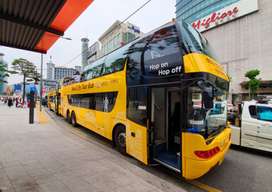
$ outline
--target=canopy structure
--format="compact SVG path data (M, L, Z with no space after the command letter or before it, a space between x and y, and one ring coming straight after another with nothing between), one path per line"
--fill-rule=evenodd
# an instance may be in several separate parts
M0 45L27 50L43 53L46 53L49 48L57 41L59 37L63 36L65 31L94 0L0 0Z

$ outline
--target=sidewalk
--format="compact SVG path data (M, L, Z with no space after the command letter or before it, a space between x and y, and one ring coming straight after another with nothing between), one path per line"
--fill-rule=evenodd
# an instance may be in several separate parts
M48 117L48 123L42 124L36 123L32 125L28 125L28 109L23 109L9 108L0 104L0 191L5 192L22 192L26 191L35 192L39 191L44 192L104 192L108 191L117 192L141 192L184 191L181 187L166 181L129 162L124 158L120 158L120 155L110 148L106 150L100 147L94 142L89 142L61 127Z

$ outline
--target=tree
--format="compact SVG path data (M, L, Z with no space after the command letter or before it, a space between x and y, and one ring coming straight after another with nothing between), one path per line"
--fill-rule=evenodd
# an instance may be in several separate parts
M255 97L256 93L256 92L260 86L261 82L260 79L255 78L260 74L260 71L258 69L254 69L254 70L247 71L245 75L249 80L247 83L247 89L249 89L249 95L250 99L253 99Z
M23 102L25 102L25 93L26 81L32 81L34 80L35 82L39 81L40 76L38 72L37 71L36 66L31 62L25 59L21 58L17 59L15 59L12 63L12 67L15 73L19 74L23 76Z
M0 83L6 83L8 82L4 80L6 79L4 78L9 77L9 72L7 68L7 64L6 66L3 62L0 61Z

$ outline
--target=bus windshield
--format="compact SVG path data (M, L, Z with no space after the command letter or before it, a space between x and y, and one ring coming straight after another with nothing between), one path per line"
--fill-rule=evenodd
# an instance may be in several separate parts
M217 134L221 131L226 127L227 119L227 92L223 90L216 88L209 84L202 81L198 81L195 85L189 88L188 111L188 126L187 131L189 132L198 133L202 135L207 138L211 135Z
M204 37L196 30L190 25L184 22L181 21L177 22L177 23L179 27L180 28L182 41L186 49L189 53L202 53L216 60L217 58L212 49L209 43L205 37Z

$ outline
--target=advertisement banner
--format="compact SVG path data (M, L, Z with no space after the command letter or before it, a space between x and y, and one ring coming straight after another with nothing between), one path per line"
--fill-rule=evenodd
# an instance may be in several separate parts
M214 12L205 17L195 21L191 25L200 32L204 32L205 31L223 24L230 21L257 11L258 11L258 0L241 0L236 3L234 3L224 8Z

